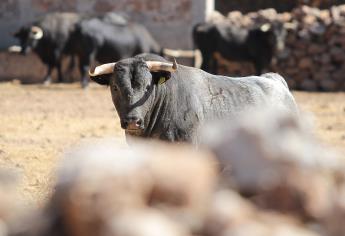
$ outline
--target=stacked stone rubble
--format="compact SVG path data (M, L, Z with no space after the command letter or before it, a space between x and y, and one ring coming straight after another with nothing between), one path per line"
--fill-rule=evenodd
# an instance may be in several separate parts
M242 14L239 12L230 12L227 16L222 18L227 22L248 28L261 24L269 22L274 24L275 22L290 23L296 26L288 29L288 33L286 39L286 50L276 55L269 70L281 73L287 80L292 89L299 89L311 91L334 91L345 90L345 5L341 5L324 10L303 6L295 9L290 13L278 13L273 9L263 10L246 14ZM253 66L249 63L240 63L230 62L222 59L220 64L219 73L231 75L247 75L255 73ZM221 17L215 17L220 22ZM216 19L209 19L214 21Z
M280 1L272 0L258 0L254 1L250 0L234 0L230 1L226 0L216 0L215 5L216 9L223 13L235 10L239 10L243 12L249 12L256 11L260 9L269 8L274 8L279 12L283 12L290 11L295 8L301 5L306 5L314 7L322 8L323 9L328 8L334 5L344 4L345 2L344 0L278 0Z

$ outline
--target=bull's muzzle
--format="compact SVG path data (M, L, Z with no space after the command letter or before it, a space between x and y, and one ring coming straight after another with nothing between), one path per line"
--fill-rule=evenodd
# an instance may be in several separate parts
M144 128L143 120L139 118L128 118L121 121L121 126L127 133L134 134L138 134L142 132L143 132Z
M128 121L124 121L124 128L128 130L136 130L141 129L142 124L142 120L140 119L135 119L137 120Z

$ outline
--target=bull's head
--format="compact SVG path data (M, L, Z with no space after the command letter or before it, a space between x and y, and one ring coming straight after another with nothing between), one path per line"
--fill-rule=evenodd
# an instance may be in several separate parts
M14 38L15 37L19 40L22 54L26 54L30 49L35 48L39 40L41 40L43 37L43 33L44 35L42 28L41 28L37 26L32 26L30 27L22 27L19 31L14 34Z
M275 50L278 54L282 54L285 50L285 42L288 31L297 29L297 23L293 22L289 22L281 23L283 22L274 21L276 22L268 23L261 25L260 30L267 35L267 37L269 40L271 45Z
M116 63L112 63L101 65L92 70L89 71L90 78L96 82L103 85L109 85L110 87L113 102L121 120L121 127L126 130L126 134L137 135L143 135L146 128L148 127L151 115L157 102L157 89L170 79L173 73L177 68L176 60L174 63L155 61L146 61L141 58L136 57L123 60Z

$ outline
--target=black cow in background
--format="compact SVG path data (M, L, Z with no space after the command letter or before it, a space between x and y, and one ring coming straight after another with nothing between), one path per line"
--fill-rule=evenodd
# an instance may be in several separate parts
M152 53L161 54L162 50L158 43L154 39L144 26L130 22L123 21L119 18L109 15L102 18L91 18L82 20L76 25L76 29L71 36L71 41L78 56L80 69L83 81L87 81L86 74L89 68L89 65L96 61L102 64L120 60L122 59L131 57L141 53Z
M118 13L94 14L82 15L75 13L49 13L38 20L23 27L16 33L14 35L20 42L20 53L25 54L31 50L37 54L42 61L48 68L46 76L44 78L44 84L51 84L51 74L53 69L57 67L58 73L58 81L63 82L63 76L61 67L63 56L71 56L71 62L68 69L71 71L75 64L74 55L80 55L80 51L88 50L89 48L87 44L85 48L80 45L83 41L83 37L75 37L78 33L75 34L77 26L80 23L91 21L97 21L115 27L125 27L128 23L128 16ZM88 78L84 77L85 72L81 66L80 71L82 75L81 79L81 83L84 88L88 85ZM113 34L112 37L117 37L117 34ZM84 64L84 59L80 61Z
M73 45L70 44L70 34L74 31L76 23L80 21L80 15L73 13L51 13L28 25L24 26L16 33L13 35L20 41L20 50L22 54L25 54L31 50L36 53L41 60L47 67L47 73L44 78L44 83L47 84L51 83L51 73L55 67L58 71L58 81L63 82L63 77L61 69L61 66L63 55L73 55ZM69 68L73 68L73 57Z
M270 64L273 57L276 53L284 50L285 38L287 31L282 23L267 23L260 26L249 29L240 28L236 26L225 23L198 23L193 30L193 38L194 44L201 52L203 58L203 62L201 68L206 71L213 73L217 73L217 63L214 57L214 53L219 53L223 58L236 61L248 61L253 63L255 67L257 76L261 74L263 69L267 68Z

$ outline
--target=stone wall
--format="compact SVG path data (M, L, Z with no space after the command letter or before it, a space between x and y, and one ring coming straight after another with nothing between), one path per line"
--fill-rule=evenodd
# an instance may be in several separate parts
M330 9L322 10L305 6L297 8L290 13L285 13L279 14L273 9L264 10L254 13L243 15L239 12L232 12L227 16L226 20L230 22L239 22L244 27L249 27L256 22L271 22L276 21L297 23L297 28L288 31L286 42L286 50L275 58L269 70L277 72L283 75L288 82L291 88L313 91L319 90L324 91L330 91L345 90L345 5L341 5ZM248 63L235 63L220 59L219 73L230 75L246 75L255 73L253 66Z
M278 0L280 1L272 0L230 0L232 1L226 0L216 0L215 5L216 10L224 14L226 14L231 11L238 10L242 12L248 12L257 11L261 9L272 8L276 9L279 12L283 12L290 11L295 8L301 5L308 5L313 7L324 8L328 8L335 5L345 4L345 0Z

